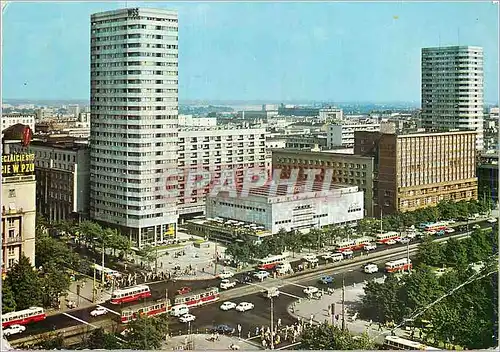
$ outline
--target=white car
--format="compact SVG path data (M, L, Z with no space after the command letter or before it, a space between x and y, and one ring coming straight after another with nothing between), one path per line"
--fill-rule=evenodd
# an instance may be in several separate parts
M413 239L418 235L414 232L410 232L406 234L406 237L410 239Z
M473 226L472 229L477 230L475 229L480 229L481 228L480 225L477 224Z
M498 220L494 218L491 218L487 220L489 223L497 223L498 221Z
M196 318L194 315L190 314L184 314L186 315L182 315L179 319L180 322L183 323L193 322Z
M219 278L222 279L226 279L230 278L234 276L234 273L230 271L223 271L223 272L219 274Z
M405 237L406 238L401 238L399 239L399 243L403 244L407 244L410 243L411 240L409 238Z
M303 260L313 263L317 262L318 261L316 256L312 254L308 254L304 256L303 255Z
M256 272L252 275L256 278L262 280L270 276L269 272L265 271L259 271L257 272Z
M313 286L308 286L310 287L307 287L303 290L304 294L309 295L315 294L315 293L319 292L319 289L318 288Z
M454 233L455 231L456 230L452 228L449 228L445 229L445 232L448 233Z
M254 304L253 303L245 302L241 302L236 308L236 310L240 312L244 312L250 310L254 308Z
M324 253L323 255L322 253L320 257L325 260L333 259L332 258L332 254L330 253Z
M93 317L104 315L108 313L108 310L106 308L102 307L98 307L98 308L90 312L90 315Z
M364 266L364 272L369 274L378 272L378 266L374 264L368 264Z
M233 309L237 307L236 303L228 301L225 301L220 307L221 310L226 311Z
M236 286L236 282L235 281L231 282L229 279L225 279L221 281L220 288L223 289L228 289Z
M368 244L364 246L364 250L367 251L375 250L377 248L376 244Z
M388 245L393 245L397 243L397 241L393 239L390 239L392 240L388 240L387 242L384 242Z
M26 327L21 325L15 324L3 329L4 336L8 336L24 332L26 329Z

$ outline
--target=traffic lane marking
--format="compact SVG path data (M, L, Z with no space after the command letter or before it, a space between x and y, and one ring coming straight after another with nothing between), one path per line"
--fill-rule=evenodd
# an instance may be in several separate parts
M80 319L67 313L64 313L62 314L73 319L82 323L93 327L93 328L97 328L98 327L90 323L85 321L85 320Z
M101 305L97 305L98 309L99 307L102 308L103 308L112 313L116 315L121 316L121 313L119 313L111 309Z

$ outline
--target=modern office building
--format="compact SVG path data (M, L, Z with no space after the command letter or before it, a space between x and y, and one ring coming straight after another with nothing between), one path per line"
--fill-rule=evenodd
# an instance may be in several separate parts
M89 218L89 208L90 150L87 142L68 137L48 138L44 140L34 140L25 148L18 144L10 148L19 153L24 151L35 156L36 196L36 209L48 220L54 222L62 220L70 220L81 221Z
M374 161L372 156L364 156L334 153L329 151L319 151L284 149L272 149L272 163L273 173L279 173L280 179L290 179L295 169L297 171L297 178L298 182L304 182L307 178L307 170L315 169L319 171L314 181L323 182L329 179L329 184L334 185L348 185L357 186L364 194L364 202L365 216L373 217L373 203Z
M317 227L322 227L334 224L343 225L350 225L363 218L363 193L355 186L334 186L330 189L322 189L321 183L308 189L298 183L288 184L274 186L268 185L260 188L250 189L248 195L239 193L234 196L225 191L207 198L206 211L207 218L219 218L257 225L274 234L283 228L287 231L296 230L305 230Z
M177 168L178 116L178 19L175 11L146 8L133 8L96 13L91 16L91 123L90 152L90 210L91 218L107 226L118 228L123 234L129 236L137 246L162 240L166 236L175 236L178 215L176 200L167 194L166 180L168 172ZM175 189L175 180L169 180L170 186Z
M455 201L477 199L478 184L476 174L476 151L475 147L476 131L462 131L437 133L419 133L402 135L360 131L355 133L355 154L374 157L375 165L374 197L375 201L374 208L375 214L390 214L396 212L404 212L435 205L442 200L451 200Z
M201 215L205 210L205 198L214 188L214 183L218 180L225 177L223 173L228 172L234 177L235 187L240 187L243 183L244 172L250 168L269 173L271 166L271 161L266 152L266 139L267 133L265 128L250 128L224 126L206 127L180 128L179 133L179 151L178 168L181 173L178 178L178 184L179 196L178 201L179 215L184 216Z
M35 158L33 154L26 151L15 152L10 146L21 142L25 145L29 144L29 138L24 132L25 125L17 124L3 131L2 142L2 222L2 264L2 274L6 273L23 255L27 257L33 266L35 265L35 225L36 213L35 200L36 184L34 172L35 168L34 162Z
M471 46L453 46L449 47L423 48L421 57L422 91L422 116L422 127L430 131L437 131L461 129L467 129L477 131L477 141L476 145L478 150L483 150L483 93L484 89L483 74L483 48Z
M498 195L499 187L499 156L498 152L496 153L482 154L479 160L477 168L478 186L478 198L482 199L487 197L493 201L497 206L499 201L499 193Z

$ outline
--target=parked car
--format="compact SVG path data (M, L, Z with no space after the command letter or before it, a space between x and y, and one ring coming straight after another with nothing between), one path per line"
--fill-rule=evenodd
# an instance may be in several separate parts
M319 289L318 288L313 286L308 286L310 287L307 287L303 290L304 294L309 295L315 294L315 293L319 292Z
M197 317L191 314L183 314L179 319L180 322L183 323L193 322L196 318Z
M390 239L392 240L388 240L387 242L384 242L388 245L393 245L397 243L397 241L393 239Z
M454 233L455 231L455 229L451 228L446 228L445 231L447 233Z
M234 328L226 324L222 324L214 326L211 330L213 330L211 331L221 334L228 334L233 332Z
M352 250L348 249L346 250L345 250L341 252L344 258L344 259L348 259L353 257L354 253Z
M309 262L314 263L318 261L316 255L312 254L306 254L308 255L304 255L302 259Z
M226 311L236 308L237 304L233 302L227 301L226 300L220 307L221 310Z
M254 308L254 304L249 302L242 302L236 307L236 311L243 312L250 310Z
M319 282L326 285L329 284L333 283L334 279L332 276L331 276L324 275L319 278Z
M21 333L25 331L26 331L26 327L21 325L15 324L13 325L12 325L3 329L3 332L4 336L9 336Z
M254 273L253 276L258 279L263 280L268 277L270 276L269 272L265 271L258 271Z
M217 276L221 279L226 279L230 278L234 276L234 273L230 271L226 271L226 270L224 271Z
M108 313L108 310L106 308L102 307L98 307L90 312L90 315L93 317L104 315Z
M182 287L176 292L180 295L186 294L192 291L193 290L189 287L184 286L186 287Z
M225 279L221 281L220 288L223 289L228 289L236 286L236 282L234 281L231 282L229 279Z

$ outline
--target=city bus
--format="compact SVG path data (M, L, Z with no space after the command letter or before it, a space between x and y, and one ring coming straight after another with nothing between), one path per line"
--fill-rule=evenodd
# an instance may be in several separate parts
M440 350L440 349L428 346L424 344L417 342L409 340L396 336L385 336L384 346L390 348L388 349L405 350Z
M111 302L113 304L120 304L135 301L146 298L151 297L151 291L148 285L138 285L131 287L116 290L112 293Z
M174 298L173 306L184 304L191 308L192 307L200 306L206 304L217 301L220 298L219 289L216 287L209 288L191 292L187 294L183 295L179 295Z
M270 270L274 269L277 265L285 261L290 255L291 254L287 252L279 255L269 256L265 258L259 260L259 263L257 267L260 270Z
M171 309L170 304L163 299L155 302L148 302L141 304L129 307L121 311L121 315L120 319L121 323L125 324L137 319L141 315L145 316L150 317L166 313Z
M430 223L426 224L424 228L425 231L427 232L436 231L434 232L442 231L446 230L448 228L449 224L449 222L441 221L443 222Z
M30 307L30 308L18 311L11 312L2 314L2 327L5 328L14 324L21 325L25 325L31 323L40 321L46 319L46 314L43 308L39 307Z
M348 250L358 250L362 249L367 245L371 243L373 239L369 237L362 237L357 239L349 240L343 240L337 243L336 244L336 251L338 252L342 252Z
M410 259L405 258L385 263L385 271L389 273L397 272L411 269L412 268L412 264Z
M376 243L379 244L384 244L391 240L396 240L400 238L400 236L398 232L390 231L392 232L390 232L379 234L376 235Z

